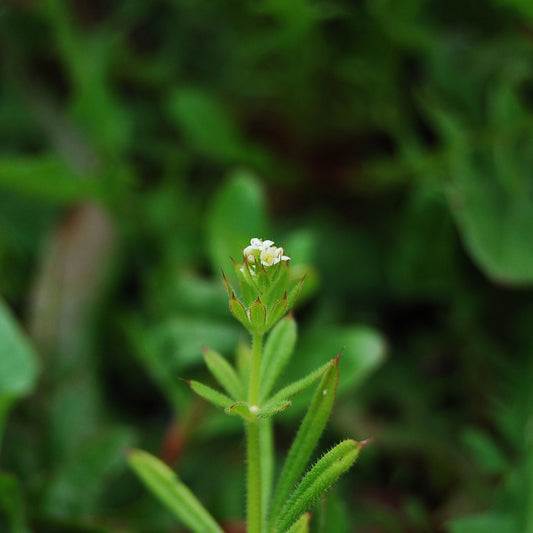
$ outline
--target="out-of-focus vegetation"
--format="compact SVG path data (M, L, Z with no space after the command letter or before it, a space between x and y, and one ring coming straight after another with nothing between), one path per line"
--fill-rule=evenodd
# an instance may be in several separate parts
M351 474L330 495L313 520L315 532L363 532L533 533L533 172L533 12L530 0L205 1L171 0L116 2L77 0L5 0L0 5L0 229L0 371L0 530L16 532L176 532L175 520L143 491L125 465L124 449L139 444L174 465L228 530L237 532L243 515L243 446L238 428L194 398L178 378L200 375L202 344L231 357L242 338L229 313L220 274L230 255L254 236L271 237L284 244L295 266L310 271L299 308L298 368L289 369L287 380L327 360L344 346L339 397L327 437L332 443L340 435L374 439ZM290 442L299 413L297 404L281 417L279 450Z

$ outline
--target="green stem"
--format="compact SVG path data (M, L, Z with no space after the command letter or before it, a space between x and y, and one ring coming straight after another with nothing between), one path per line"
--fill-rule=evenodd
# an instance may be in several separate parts
M260 442L259 419L247 423L247 533L262 533L262 506L261 483L261 465ZM248 397L249 408L253 406L258 407L260 388L260 378L262 343L263 335L255 333L252 336L252 355Z

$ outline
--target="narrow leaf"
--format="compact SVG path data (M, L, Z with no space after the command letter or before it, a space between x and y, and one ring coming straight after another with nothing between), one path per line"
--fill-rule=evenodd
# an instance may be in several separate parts
M297 328L296 323L292 316L288 316L277 324L269 334L265 344L261 368L261 399L266 398L283 370L286 366L293 352L296 343L297 335Z
M204 358L211 373L219 383L234 400L239 401L245 397L245 392L243 383L233 368L226 359L217 352L209 349L204 349Z
M195 392L200 396L216 406L226 409L235 403L233 399L199 382L195 381L188 381L187 383L190 385L191 389Z
M270 402L262 408L260 410L258 413L258 418L269 418L282 411L289 407L291 404L290 400L285 399L277 401L273 402Z
M310 513L305 513L300 519L291 526L287 533L309 533L309 522L311 517Z
M195 533L223 533L223 531L208 512L189 489L169 467L152 455L140 450L133 450L129 455L128 459L131 466L150 491L170 510L182 521L185 526Z
M317 443L327 423L335 398L339 375L337 358L335 364L331 365L320 382L307 412L290 449L276 488L271 514L272 517L276 517L287 499L292 489L302 474Z
M330 366L336 364L336 359L332 360L313 371L303 378L292 383L282 389L273 395L269 400L267 405L273 402L277 402L283 399L290 398L302 392L308 388L319 379Z
M322 457L305 476L287 501L277 521L276 531L283 532L288 530L307 510L311 509L318 499L336 482L338 478L354 464L362 448L362 444L352 440L346 440L337 445Z

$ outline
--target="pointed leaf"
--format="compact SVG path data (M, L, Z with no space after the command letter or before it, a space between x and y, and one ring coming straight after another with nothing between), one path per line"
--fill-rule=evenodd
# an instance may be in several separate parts
M258 418L269 418L282 411L289 407L291 404L290 400L285 399L283 400L279 400L274 402L270 402L259 410L258 414Z
M303 514L312 507L321 496L336 482L338 478L354 464L362 448L362 444L352 440L346 440L337 445L321 458L304 477L285 504L277 522L276 531L284 532L293 524L298 521Z
M195 381L188 381L188 383L194 392L214 405L225 409L229 407L235 403L233 399L199 382Z
M283 399L293 397L299 394L308 388L322 376L328 369L332 365L336 364L337 359L334 359L313 371L303 378L292 383L282 389L273 395L269 400L267 405L273 402L277 402Z
M190 490L168 466L152 455L140 450L133 450L129 455L128 459L131 466L150 491L194 533L224 533L221 528Z
M274 500L271 512L271 517L276 517L287 499L292 489L302 474L317 443L327 423L334 401L339 377L338 362L336 359L335 364L331 365L320 382L307 412L290 449L276 488Z
M297 328L296 323L292 316L289 316L279 322L270 333L265 344L261 368L261 399L266 398L283 370L287 364L293 352L296 343L297 335Z
M245 397L244 385L234 369L224 357L214 350L206 349L204 351L204 358L211 373L219 383L234 400L239 401Z

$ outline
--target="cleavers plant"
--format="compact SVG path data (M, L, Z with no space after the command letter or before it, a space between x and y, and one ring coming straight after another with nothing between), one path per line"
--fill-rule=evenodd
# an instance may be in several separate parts
M289 257L271 241L254 238L243 252L242 263L234 262L240 297L223 274L224 283L229 295L229 306L235 318L247 329L251 336L251 347L240 351L235 368L223 357L213 350L205 349L204 356L208 369L225 392L220 392L197 381L187 381L191 388L199 395L232 416L243 418L247 437L247 533L303 533L308 531L309 511L317 501L356 460L364 443L348 439L341 442L326 453L308 470L308 464L329 417L335 398L339 375L338 363L340 354L303 378L272 393L293 352L297 334L295 319L288 313L294 304L304 280L291 278ZM129 456L130 464L143 482L194 533L222 533L222 528L170 468L155 457L141 450L133 450ZM291 406L291 399L318 381L318 386L290 449L274 489L273 416Z

